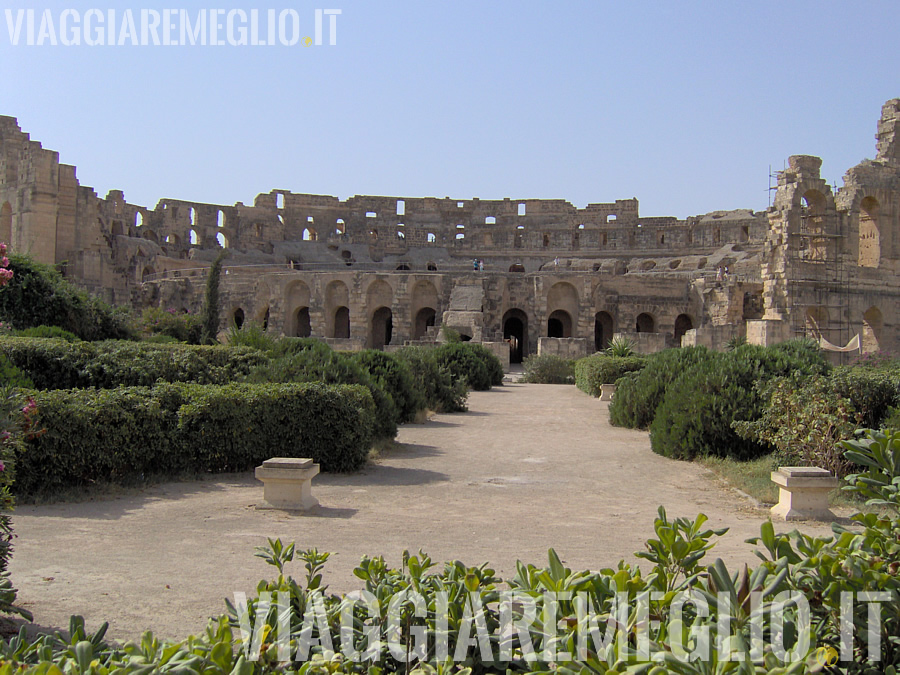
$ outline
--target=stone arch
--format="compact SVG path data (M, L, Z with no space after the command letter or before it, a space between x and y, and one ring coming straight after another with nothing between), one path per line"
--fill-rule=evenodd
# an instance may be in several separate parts
M438 306L439 302L437 289L430 280L419 280L413 288L410 302L411 314L414 322L412 333L412 339L419 339L427 332L427 328L435 325Z
M879 221L880 207L878 200L871 196L867 196L860 202L859 213L859 245L858 262L859 266L875 268L879 266L881 254Z
M594 329L594 345L595 351L602 351L608 347L612 339L614 332L614 319L610 313L605 311L600 311L595 314Z
M296 309L293 313L293 336L302 338L311 337L312 333L311 328L310 312L308 306L304 306Z
M419 340L423 338L427 332L429 328L435 326L436 322L436 310L431 307L422 307L415 316L412 340Z
M649 313L644 312L637 315L635 323L635 332L640 333L654 333L656 330L656 319Z
M147 266L142 269L140 278L141 282L146 281L152 277L156 274L155 268L151 266Z
M393 302L393 291L390 285L382 279L376 279L369 284L366 291L367 306L370 312L377 306L382 306L391 307Z
M382 349L391 343L393 332L393 317L390 307L384 306L379 306L372 314L370 322L369 340L368 347L372 349Z
M304 228L301 234L302 241L317 241L317 234L315 230L307 227L308 228Z
M681 341L686 332L694 328L694 322L690 315L682 313L677 316L674 323L674 343L676 347L681 346Z
M0 242L11 244L12 236L12 208L10 202L5 201L0 209Z
M556 282L549 290L547 294L547 308L548 316L558 310L561 310L569 315L569 334L564 337L571 337L573 319L577 321L580 306L578 293L575 287L571 283L565 282Z
M871 306L863 315L862 344L861 348L864 353L879 351L882 339L883 329L883 317L881 311L875 306Z
M508 342L510 346L510 363L521 363L525 357L530 353L528 341L528 316L526 312L517 308L512 308L504 313L502 320L502 325L504 340Z
M553 338L568 338L572 337L572 317L566 310L559 309L552 312L548 318L547 325L547 336Z
M153 230L147 229L143 233L143 238L154 243L158 243L158 236Z
M297 280L289 283L285 290L285 303L286 313L291 323L285 327L285 334L301 337L309 337L311 333L309 307L311 294L308 286L303 280ZM300 314L305 308L305 316ZM302 326L298 321L303 322Z
M350 338L350 317L349 312L350 298L349 289L343 281L333 280L326 285L325 292L326 335L335 338Z
M523 265L519 263L514 263L509 268L509 272L514 273L524 273L525 269Z
M232 323L236 329L240 330L245 322L245 314L242 308L238 307L232 313L232 318L231 316Z

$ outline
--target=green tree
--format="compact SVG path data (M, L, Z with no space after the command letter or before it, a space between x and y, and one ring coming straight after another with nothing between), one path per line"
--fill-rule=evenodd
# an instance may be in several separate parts
M205 298L201 313L203 327L201 338L201 344L216 344L219 322L219 290L221 270L225 259L229 253L228 249L221 251L211 265L207 278Z

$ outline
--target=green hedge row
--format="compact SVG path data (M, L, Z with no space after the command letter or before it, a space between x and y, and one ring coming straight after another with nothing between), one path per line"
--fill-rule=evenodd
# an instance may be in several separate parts
M138 483L149 476L247 471L272 456L312 457L324 471L341 472L362 468L374 438L375 410L369 390L360 386L330 386L317 383L291 384L236 384L221 386L163 383L153 387L122 387L115 389L62 390L33 392L44 434L27 442L17 461L17 475L14 491L19 496L51 494L60 489L88 485L97 482Z
M575 383L578 388L591 396L599 397L602 384L612 384L628 373L639 371L646 365L647 357L640 356L618 357L599 353L575 361Z
M196 346L180 344L161 344L123 341L83 342L70 343L62 339L50 339L15 337L2 337L0 341L0 352L29 377L37 389L110 388L121 386L151 386L159 380L166 382L193 382L201 384L226 384L244 376L257 366L266 363L267 357L256 350L221 346Z

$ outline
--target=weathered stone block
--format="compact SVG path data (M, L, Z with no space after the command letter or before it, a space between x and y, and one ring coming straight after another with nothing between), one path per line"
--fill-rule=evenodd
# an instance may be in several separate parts
M311 493L311 479L319 473L320 467L308 458L286 458L276 457L265 461L255 471L256 478L264 483L264 503L256 507L262 509L277 509L295 511L306 511L317 506L319 502Z

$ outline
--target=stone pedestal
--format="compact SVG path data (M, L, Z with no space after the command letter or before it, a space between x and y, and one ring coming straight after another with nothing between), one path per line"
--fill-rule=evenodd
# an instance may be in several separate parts
M598 400L605 401L611 401L613 395L614 395L616 388L616 384L601 384L601 394Z
M840 481L824 469L812 467L781 467L771 473L771 480L779 486L780 496L778 504L771 509L771 514L787 520L801 520L808 519L829 521L837 518L828 508L828 496L831 491L839 486Z
M264 483L264 503L256 507L262 509L276 509L296 511L306 511L318 505L318 501L311 493L311 482L313 477L319 473L320 467L308 458L273 458L265 461L255 471L256 478Z

